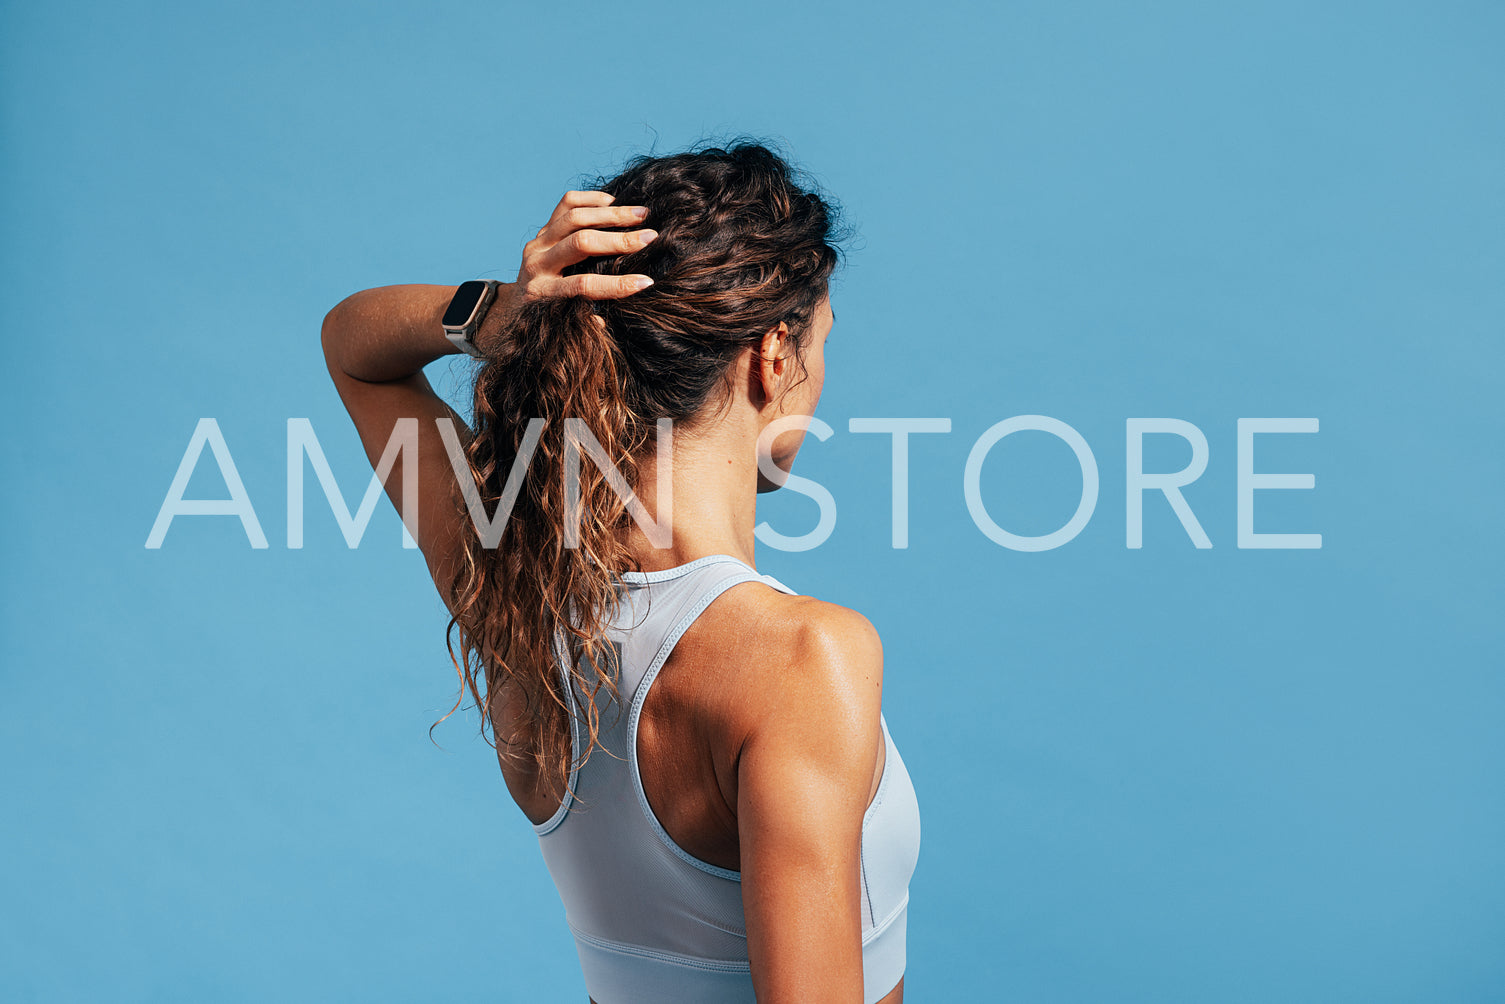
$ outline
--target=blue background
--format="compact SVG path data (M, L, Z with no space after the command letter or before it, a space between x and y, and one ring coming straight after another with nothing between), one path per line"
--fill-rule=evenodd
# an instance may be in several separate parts
M439 600L385 501L358 550L348 550L310 473L305 548L286 548L285 421L309 417L353 507L370 473L318 350L319 320L347 293L378 284L514 277L521 248L565 191L639 153L745 132L780 142L840 200L861 233L836 287L823 416L837 434L806 446L797 472L827 485L840 507L835 534L815 551L759 553L763 572L867 614L886 641L886 715L921 799L924 843L911 891L907 987L911 1001L1476 1001L1505 999L1505 666L1501 627L1501 338L1505 309L1505 9L1488 3L521 4L58 4L5 5L3 59L4 578L0 726L6 822L0 829L0 968L8 1000L585 1000L573 947L536 844L468 710L427 732L457 697ZM1061 549L1027 555L991 544L967 517L961 476L971 443L1014 414L1052 415L1082 432L1101 468L1101 496L1087 529ZM1198 551L1159 495L1146 495L1143 549L1124 546L1125 420L1181 417L1207 434L1210 466L1184 493L1215 545ZM1058 440L1028 432L994 449L981 483L993 517L1016 533L1047 533L1070 517L1081 485L1074 457ZM199 417L216 417L272 546L255 552L233 518L178 518L159 551L143 544ZM1319 434L1259 437L1257 470L1316 474L1315 490L1259 492L1257 530L1322 533L1321 550L1239 550L1236 538L1236 420L1264 416L1319 418ZM889 439L846 432L849 417L950 417L953 433L913 437L910 548L889 547ZM764 517L790 535L814 525L812 501L766 498ZM1147 470L1177 471L1191 455L1184 441L1158 435L1146 443ZM188 497L225 496L206 453ZM457 402L465 369L442 360L430 375Z

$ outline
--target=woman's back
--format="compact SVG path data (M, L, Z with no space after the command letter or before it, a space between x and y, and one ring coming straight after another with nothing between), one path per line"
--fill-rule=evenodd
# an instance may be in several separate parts
M742 632L742 645L726 646L725 624L699 623L709 637L692 652L693 665L675 657L675 682L659 680L683 636L725 591L743 583L760 583L793 597L793 591L728 555L713 555L672 569L623 575L622 602L606 634L620 657L620 708L599 691L601 746L571 778L578 799L566 796L552 817L534 826L577 944L588 991L600 1004L630 1004L634 1001L753 1001L740 873L736 866L736 731L758 714L757 687L767 687L777 676L758 663L758 640ZM893 989L904 972L907 893L919 846L918 809L910 779L880 715L884 749L862 827L861 900L865 1001L878 1002ZM745 653L746 679L735 679L739 650ZM722 620L742 621L747 610L723 612ZM576 730L575 750L583 746L583 731ZM708 742L697 754L698 734Z

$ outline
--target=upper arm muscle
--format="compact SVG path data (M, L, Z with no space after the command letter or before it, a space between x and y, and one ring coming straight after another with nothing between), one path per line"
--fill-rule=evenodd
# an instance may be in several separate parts
M774 701L745 741L738 762L738 824L741 849L743 901L754 984L760 1001L862 1001L860 890L861 828L880 743L881 648L870 624L857 613L822 603L792 645L793 656Z

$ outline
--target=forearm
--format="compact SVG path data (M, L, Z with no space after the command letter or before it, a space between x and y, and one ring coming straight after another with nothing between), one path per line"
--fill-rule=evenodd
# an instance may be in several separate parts
M356 379L368 382L385 382L406 378L436 359L460 351L446 338L440 321L457 287L444 285L406 284L373 288L354 293L335 306L325 317L322 332L323 349L330 367ZM497 300L490 312L494 316L503 309L513 289L505 283L497 290Z

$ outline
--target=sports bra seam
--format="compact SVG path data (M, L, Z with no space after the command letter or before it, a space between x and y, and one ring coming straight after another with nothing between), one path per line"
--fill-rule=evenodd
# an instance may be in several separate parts
M862 944L864 948L878 937L890 927L907 907L909 900L909 893L907 889L900 901L881 922L875 923L872 929L863 933Z
M742 566L736 571L715 581L680 618L666 636L638 685L628 719L626 743L628 750L630 769L640 808L661 843L684 862L711 875L730 881L741 883L741 872L714 865L690 854L674 841L651 808L643 782L637 752L638 725L648 692L662 667L682 636L706 608L727 590L744 582L762 580L762 576L743 562L730 556L712 556L708 558L723 558ZM707 559L699 559L708 565L718 563Z
M864 814L861 829L862 839L860 843L861 873L868 902L869 916L876 928L877 921L867 869L866 854L867 845L866 836L869 827L885 797L890 779L892 758L889 751L890 737L880 711L880 727L884 737L884 766L880 776L878 788Z
M711 554L680 566L649 572L627 572L619 573L620 580L633 585L642 585L663 582L678 578L704 567L719 563L734 562L758 574L751 566L734 556L723 554Z
M859 842L860 868L863 885L863 890L868 906L869 919L876 923L870 883L868 876L866 853L866 822L865 820L861 834L862 838Z
M569 924L570 930L578 940L594 947L620 954L637 956L680 966L710 971L741 973L750 971L750 964L736 960L711 959L674 952L669 952L603 938L588 934Z
M572 679L562 658L557 658L556 661L564 692L569 703L571 744L570 753L572 761L569 772L567 788L559 806L550 818L539 824L533 824L534 831L540 837L545 836L560 825L568 814L573 802L573 792L578 781L579 765L574 762L580 742L580 731L578 717L578 709Z

